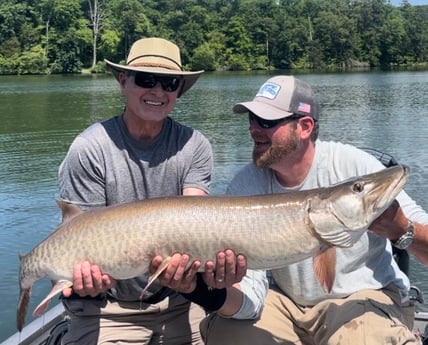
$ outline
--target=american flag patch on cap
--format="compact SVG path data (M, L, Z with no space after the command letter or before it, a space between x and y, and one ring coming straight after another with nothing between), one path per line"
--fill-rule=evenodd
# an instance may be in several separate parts
M298 107L297 110L299 112L301 112L310 113L311 109L311 105L307 103L304 103L300 102Z

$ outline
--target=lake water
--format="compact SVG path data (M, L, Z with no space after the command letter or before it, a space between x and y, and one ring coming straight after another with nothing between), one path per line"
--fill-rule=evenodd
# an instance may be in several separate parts
M28 251L51 232L59 224L60 216L55 201L58 196L56 175L58 167L70 143L79 132L92 123L120 113L124 103L119 94L117 82L110 76L72 76L0 77L0 302L2 314L0 321L0 342L15 332L16 303L18 296L18 253ZM412 174L405 190L428 211L427 183L428 176L428 71L379 73L369 72L334 74L300 74L300 78L312 85L318 96L322 111L320 120L321 138L348 142L358 146L375 148L390 153L401 162L411 166ZM269 76L264 73L229 73L220 74L204 74L193 88L180 99L172 116L184 123L199 129L211 140L214 151L216 168L212 188L213 194L221 194L235 171L250 160L252 147L248 132L248 121L246 116L233 115L231 108L235 103L251 99L259 87ZM412 282L424 290L428 301L428 272L426 268L412 260L411 275ZM49 290L50 282L41 280L35 284L30 306L31 311ZM418 307L428 311L428 304Z

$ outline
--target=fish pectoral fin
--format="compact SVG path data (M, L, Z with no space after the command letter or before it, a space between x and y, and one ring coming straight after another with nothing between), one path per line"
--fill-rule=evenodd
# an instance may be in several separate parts
M61 292L66 288L70 287L74 284L70 281L64 280L59 280L53 285L52 289L49 293L39 304L35 309L33 312L33 317L37 317L47 310L50 301L53 297Z
M141 293L140 298L141 299L142 299L148 289L151 285L165 270L168 266L171 260L171 258L172 257L168 256L162 262L154 274L150 276L150 277L147 284Z
M322 249L314 256L313 263L314 273L318 281L323 288L329 293L331 292L332 288L335 278L336 254L336 250L334 247L330 247L326 249Z

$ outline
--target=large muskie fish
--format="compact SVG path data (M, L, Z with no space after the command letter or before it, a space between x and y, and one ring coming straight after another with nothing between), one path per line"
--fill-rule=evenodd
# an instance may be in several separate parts
M51 291L35 310L33 315L38 316L46 309L50 299L65 288L72 286L72 274L74 265L85 260L100 266L101 270L116 279L126 279L146 274L151 260L156 254L167 258L177 252L190 254L191 258L203 261L214 259L218 251L228 248L245 255L249 269L276 269L314 255L314 270L320 283L330 290L333 283L335 262L322 259L328 248L352 246L366 230L369 225L391 204L403 187L409 174L409 167L397 166L379 172L351 179L331 187L281 194L250 196L167 197L150 199L83 212L74 205L58 202L63 212L63 222L56 230L28 254L20 256L20 294L17 313L17 329L22 330L33 283L40 278L47 277L56 283Z

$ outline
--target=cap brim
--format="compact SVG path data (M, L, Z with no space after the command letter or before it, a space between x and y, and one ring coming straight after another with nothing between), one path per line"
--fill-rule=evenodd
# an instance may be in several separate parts
M117 80L119 80L119 74L122 72L128 72L132 71L139 72L144 72L162 75L182 76L184 81L179 97L192 87L193 85L204 71L205 70L195 71L186 71L172 70L160 67L154 67L142 66L138 67L134 66L127 66L114 63L106 59L104 59L107 67L112 73Z
M233 108L234 113L244 113L251 112L261 118L268 120L275 120L287 117L293 115L293 113L284 111L265 103L257 101L252 101L248 102L244 102L236 104Z

